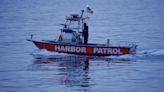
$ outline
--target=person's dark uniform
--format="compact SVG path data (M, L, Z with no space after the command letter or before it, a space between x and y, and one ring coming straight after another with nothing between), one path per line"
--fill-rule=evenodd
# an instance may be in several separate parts
M88 35L89 37L88 31L88 27L86 23L84 23L83 35L84 39L84 44L88 44Z

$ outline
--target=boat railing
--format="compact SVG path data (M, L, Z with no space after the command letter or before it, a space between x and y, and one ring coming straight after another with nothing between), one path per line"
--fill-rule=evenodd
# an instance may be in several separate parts
M119 41L119 46L125 46L132 47L136 45L136 42L124 41Z
M123 47L121 46L126 47L132 47L136 46L136 42L124 41L119 41L111 40L107 39L107 43L105 43L109 46L118 46Z

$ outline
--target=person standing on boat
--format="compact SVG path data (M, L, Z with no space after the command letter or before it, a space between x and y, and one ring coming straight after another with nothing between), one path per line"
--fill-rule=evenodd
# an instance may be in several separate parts
M88 27L86 23L84 23L84 28L82 34L83 32L84 44L88 44L88 38L89 34L88 31Z

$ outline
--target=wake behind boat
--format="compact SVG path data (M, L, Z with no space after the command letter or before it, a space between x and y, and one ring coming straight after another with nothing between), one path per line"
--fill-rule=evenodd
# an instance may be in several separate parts
M72 14L68 17L66 17L66 22L63 24L61 25L65 26L61 29L61 32L60 36L59 36L57 41L51 40L52 41L47 40L43 40L39 41L33 40L31 36L31 39L27 39L27 40L32 42L40 49L45 49L52 52L65 53L70 54L85 55L102 56L118 55L131 54L135 54L136 52L137 45L134 43L129 43L125 45L115 45L111 44L109 39L108 39L106 44L101 44L87 43L88 37L85 37L89 35L84 32L87 26L85 25L87 24L86 21L88 18L89 17L83 17L83 15L85 11L83 9L81 12L81 15L76 14ZM83 39L84 37L84 41Z

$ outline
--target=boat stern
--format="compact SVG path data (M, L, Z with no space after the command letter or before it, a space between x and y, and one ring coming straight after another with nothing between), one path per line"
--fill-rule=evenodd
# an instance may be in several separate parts
M129 54L136 54L137 46L139 45L133 44L132 45L129 50Z

